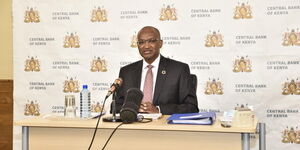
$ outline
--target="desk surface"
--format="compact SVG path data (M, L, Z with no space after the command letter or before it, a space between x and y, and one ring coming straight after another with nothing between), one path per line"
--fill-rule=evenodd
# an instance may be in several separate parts
M225 128L221 126L219 119L212 125L187 125L171 124L167 124L166 120L169 116L164 115L159 119L153 121L149 123L138 123L126 124L122 125L119 129L145 130L155 130L178 131L187 131L210 132L214 132L237 133L255 133L257 124L257 118L252 127L246 128L241 128L235 127ZM26 119L14 122L14 125L20 126L39 127L56 127L77 128L95 128L98 119L90 119L72 118L68 118L56 116L46 115L45 116L26 118ZM98 128L112 129L118 126L120 123L112 123L104 122L100 121Z

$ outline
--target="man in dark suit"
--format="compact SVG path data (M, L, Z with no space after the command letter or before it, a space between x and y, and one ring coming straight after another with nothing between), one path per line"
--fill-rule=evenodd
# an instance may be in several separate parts
M164 57L160 54L160 48L162 47L163 43L160 36L159 30L150 26L146 26L140 30L137 37L138 39L138 45L139 53L144 59L128 65L120 69L119 77L123 79L123 82L117 94L116 105L117 112L119 112L123 104L126 91L130 88L137 88L144 92L144 96L139 111L145 113L157 113L161 112L163 114L184 113L199 112L198 107L196 94L191 82L189 66L187 64Z

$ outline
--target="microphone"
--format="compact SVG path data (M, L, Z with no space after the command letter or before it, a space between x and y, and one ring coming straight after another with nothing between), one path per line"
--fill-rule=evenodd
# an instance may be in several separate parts
M123 81L122 78L118 78L118 80L117 78L111 86L107 94L106 95L105 99L107 99L112 93L116 92L121 85Z
M120 113L120 117L123 123L130 123L138 121L138 110L141 104L141 103L143 96L143 92L136 88L131 88L129 89L128 89L126 94L125 97L124 103L121 109Z

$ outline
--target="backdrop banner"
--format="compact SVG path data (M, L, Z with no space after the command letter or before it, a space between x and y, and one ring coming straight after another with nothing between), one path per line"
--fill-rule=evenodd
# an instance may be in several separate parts
M187 63L190 67L192 73L197 75L198 79L197 97L200 111L213 111L220 115L224 112L242 104L252 106L260 122L267 123L267 148L271 150L298 150L300 141L299 119L300 99L300 21L300 0L233 0L229 1L211 0L161 0L157 1L141 0L30 0L13 0L14 97L14 120L39 116L51 113L63 115L65 97L70 95L75 97L77 112L79 107L79 93L82 89L82 85L87 85L91 92L92 112L100 112L107 91L118 75L120 67L124 66L141 59L137 47L136 40L137 33L143 26L153 26L159 29L164 42L161 52L163 56L171 58ZM21 149L21 127L14 126L14 149ZM251 150L258 149L258 135L251 135ZM110 98L105 105L105 111L109 113Z

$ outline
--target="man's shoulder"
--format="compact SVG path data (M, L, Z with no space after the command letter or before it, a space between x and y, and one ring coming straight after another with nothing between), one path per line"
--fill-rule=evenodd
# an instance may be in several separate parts
M140 60L135 62L134 62L122 67L121 69L124 70L130 70L135 69L138 67L136 66L142 65L142 60Z
M165 58L169 65L173 65L179 67L185 67L189 65L185 63L180 61L168 58Z

